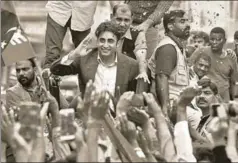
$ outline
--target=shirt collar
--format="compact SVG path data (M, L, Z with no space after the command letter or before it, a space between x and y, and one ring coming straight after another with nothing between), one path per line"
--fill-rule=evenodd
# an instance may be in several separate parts
M106 67L112 67L116 65L118 61L117 56L117 52L116 55L115 59L113 63L109 65L107 65L104 63L103 62L101 58L100 57L99 52L98 54L97 59L99 63L100 64L101 64Z
M126 38L130 40L132 40L132 35L131 34L130 27L126 32L121 38Z
M184 49L184 45L182 44L181 40L180 40L175 36L169 33L166 35L171 38L178 46L180 49Z

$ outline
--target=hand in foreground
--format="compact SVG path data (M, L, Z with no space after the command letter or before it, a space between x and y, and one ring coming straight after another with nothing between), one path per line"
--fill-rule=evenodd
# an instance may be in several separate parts
M211 134L213 141L214 146L223 145L225 145L225 137L227 134L228 126L227 122L225 122L218 117L214 117L209 124L208 128L208 132L211 133Z
M158 105L153 95L154 94L148 93L143 92L143 95L147 103L148 107L148 109L151 109L154 114L161 113L162 113L161 107Z
M184 89L183 89L180 94L179 98L177 99L176 104L181 107L184 108L190 104L194 97L198 95L200 91L200 90L193 87L188 87Z
M104 92L99 93L94 96L92 97L94 97L93 102L90 106L89 109L89 117L88 121L91 122L101 122L104 118L108 111L109 103L109 99L110 101L109 95L105 92L107 91L102 91Z
M117 118L117 119L119 122L118 126L117 127L121 132L123 135L134 148L137 143L137 138L136 127L134 123L130 121L128 121L127 116L125 113L120 114Z
M142 73L141 73L135 78L138 79L143 79L145 83L146 82L150 84L150 82L148 76L146 72Z
M145 126L149 121L149 115L144 111L146 110L139 110L138 108L134 107L130 109L127 114L130 120L141 125L141 127Z
M11 107L9 110L9 111L8 113L4 105L2 103L1 109L2 107L2 111L1 128L1 135L2 133L1 137L2 141L6 142L10 145L12 144L12 140L13 136L12 138L14 131L14 127L15 123L14 112Z
M126 114L129 110L131 105L131 101L135 93L130 91L131 92L127 92L123 93L119 100L117 104L117 113L118 115L124 113Z

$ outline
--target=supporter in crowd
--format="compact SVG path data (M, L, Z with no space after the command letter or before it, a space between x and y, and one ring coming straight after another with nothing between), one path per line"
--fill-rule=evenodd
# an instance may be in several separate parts
M185 62L186 57L185 50L185 43L188 37L189 37L190 27L187 15L183 10L173 10L168 13L166 13L163 20L163 24L165 29L166 36L158 45L154 53L150 59L148 65L151 71L153 83L152 81L152 91L155 92L156 90L157 97L162 107L162 109L167 116L168 111L170 111L170 102L175 100L179 95L180 90L185 87L189 85L189 75L186 60Z
M210 56L209 56L206 54L200 54L197 58L194 64L190 70L190 81L189 85L192 86L196 86L198 81L208 74L208 72L210 68L211 64L211 60Z
M209 45L209 35L206 33L202 31L197 31L193 36L193 44L195 48L199 48L204 47Z
M199 49L193 53L193 54L190 58L190 59L193 64L195 60L199 54L204 53L208 54L212 59L210 71L209 70L208 77L217 85L219 93L224 100L224 101L228 102L230 99L234 99L235 92L234 94L237 72L237 64L236 60L237 60L236 56L232 50L226 50L224 49L224 45L226 41L226 35L224 29L223 29L219 27L216 27L211 30L210 35L210 46Z
M6 90L6 103L1 100L1 109L2 113L1 124L1 162L8 162L198 162L229 163L238 161L237 145L238 115L238 102L234 100L233 93L237 75L237 59L234 51L224 49L226 38L225 30L219 27L211 29L208 47L208 36L203 32L195 33L193 39L196 50L190 49L191 57L186 52L188 46L187 42L190 32L190 26L185 10L172 10L164 14L169 8L173 1L166 2L160 1L129 1L119 4L114 1L109 2L114 6L111 21L102 22L96 29L94 46L90 31L97 2L62 2L48 2L49 14L47 20L47 40L53 39L47 48L51 53L51 43L57 44L54 55L59 55L62 48L62 42L67 28L70 27L74 45L87 50L79 50L59 58L47 53L49 67L52 74L56 76L78 75L78 87L67 80L60 84L68 103L60 92L60 103L46 90L41 77L36 70L35 58L15 62L17 84ZM160 23L162 16L166 36L158 43L150 36L155 30L154 26ZM136 79L141 78L148 82L147 67L149 67L151 74L151 91L148 93L141 89ZM49 132L51 148L44 138L46 124ZM48 147L52 149L52 155L47 153ZM61 37L55 43L53 36ZM147 66L146 57L151 55ZM151 48L154 44L158 45L155 49ZM70 138L64 141L63 136ZM66 136L64 130L68 130ZM235 33L235 43L237 38ZM150 51L155 51L152 55Z

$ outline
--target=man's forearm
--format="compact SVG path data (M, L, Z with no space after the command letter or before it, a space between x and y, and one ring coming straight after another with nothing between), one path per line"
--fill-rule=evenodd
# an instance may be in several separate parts
M146 73L147 71L147 63L146 59L147 51L144 49L140 49L142 50L138 50L135 55L136 55L137 60L139 64L139 73Z
M168 108L169 104L169 92L168 77L164 74L158 74L156 77L156 91L158 99L159 103L160 102L162 109ZM166 111L167 114L167 110L162 110L165 111Z
M172 137L169 130L168 126L162 112L158 113L157 113L154 115L156 123L156 127L157 131L156 133L160 146L160 151L162 155L166 160L167 161L177 161L176 153L175 148Z

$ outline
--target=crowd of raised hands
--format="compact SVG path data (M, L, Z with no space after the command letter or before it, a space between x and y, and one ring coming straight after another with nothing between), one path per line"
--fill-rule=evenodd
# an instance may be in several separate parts
M75 118L78 121L72 121L74 139L62 140L62 120L59 111L57 114L58 106L56 101L50 94L46 92L46 99L41 108L39 113L33 121L37 121L40 123L27 122L32 124L28 130L24 129L24 121L20 119L19 108L13 107L7 110L2 104L1 134L2 132L2 161L6 162L6 146L10 146L13 152L16 162L100 162L116 161L127 162L198 162L202 161L219 162L236 162L238 159L236 142L237 138L238 120L237 116L228 116L227 112L225 107L221 105L218 109L219 114L212 119L207 130L207 139L201 138L195 138L191 136L191 131L187 119L186 107L199 92L199 88L189 87L181 91L180 97L176 102L173 113L173 121L164 114L160 106L156 101L153 94L149 93L136 94L133 92L126 92L121 95L116 105L116 115L114 118L110 112L109 104L112 99L107 91L97 92L93 83L88 81L84 97L78 96L75 112ZM46 125L49 132L48 136L52 143L53 149L53 156L50 158L46 157L45 132ZM100 140L106 140L110 139L109 143L105 145L110 154L102 154L98 146ZM136 96L143 100L144 106L132 106L132 100ZM233 101L230 105L236 113L238 110L238 104ZM34 134L30 133L34 130Z

